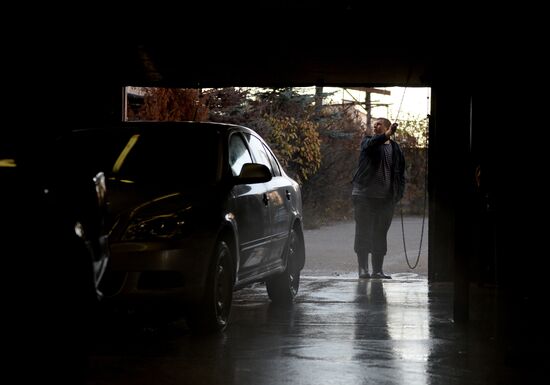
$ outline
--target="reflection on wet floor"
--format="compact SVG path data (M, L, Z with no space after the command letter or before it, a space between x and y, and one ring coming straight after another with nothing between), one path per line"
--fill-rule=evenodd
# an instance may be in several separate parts
M98 340L92 356L88 384L95 384L372 384L504 384L521 383L516 372L503 364L489 334L458 327L452 321L452 286L445 284L430 285L426 280L409 273L390 280L360 280L350 277L303 277L297 303L289 308L272 306L262 284L236 292L230 328L224 334L213 336L194 336L189 333L183 321L173 321L138 327L120 326L104 333Z

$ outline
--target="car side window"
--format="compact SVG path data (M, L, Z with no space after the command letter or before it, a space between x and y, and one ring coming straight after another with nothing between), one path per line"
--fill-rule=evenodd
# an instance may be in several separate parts
M238 176L240 174L242 167L245 163L252 163L252 159L242 136L237 134L233 134L230 138L229 147L229 164L231 168L232 172L234 176Z
M250 148L252 152L256 162L265 165L270 170L273 175L274 173L273 168L270 160L266 150L260 140L251 134L248 138L249 140Z
M264 146L266 153L271 163L274 176L280 176L282 175L280 169L279 163L278 162L275 158L271 151L265 146Z

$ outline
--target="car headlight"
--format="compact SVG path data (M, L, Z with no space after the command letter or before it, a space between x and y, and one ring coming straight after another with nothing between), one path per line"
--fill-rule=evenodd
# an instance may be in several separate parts
M183 234L183 229L185 226L185 220L177 214L169 214L167 215L160 215L150 218L133 221L128 227L122 239L128 241L162 240L177 238Z

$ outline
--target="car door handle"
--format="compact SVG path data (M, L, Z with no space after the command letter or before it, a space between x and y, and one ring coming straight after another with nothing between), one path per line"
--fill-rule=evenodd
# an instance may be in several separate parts
M266 206L267 206L269 202L269 198L267 194L265 192L263 195L263 201Z
M290 192L287 190L286 189L286 194L287 200L291 200L291 196L292 196Z

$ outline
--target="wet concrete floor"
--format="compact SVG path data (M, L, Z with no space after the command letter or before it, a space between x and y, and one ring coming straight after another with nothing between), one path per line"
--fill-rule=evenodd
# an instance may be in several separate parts
M271 305L263 285L259 284L236 293L230 326L224 334L212 336L191 335L182 320L154 324L131 322L105 331L97 340L91 356L87 384L261 384L302 384L306 385L339 384L508 384L523 383L519 373L503 363L490 333L461 327L452 323L452 287L448 284L430 284L420 275L403 273L394 275L392 280L359 280L352 275L345 277L303 276L297 302L290 308L282 308Z

